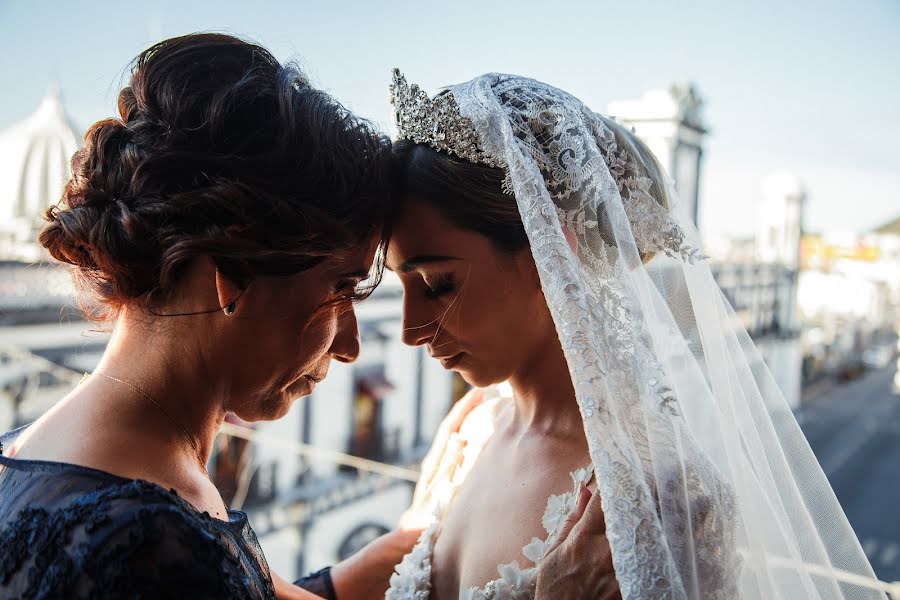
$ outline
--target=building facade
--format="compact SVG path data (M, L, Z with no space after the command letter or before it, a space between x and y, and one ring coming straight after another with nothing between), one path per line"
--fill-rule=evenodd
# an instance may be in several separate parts
M52 86L36 110L25 119L0 133L0 260L38 261L43 254L36 240L45 210L60 199L64 185L70 174L70 161L79 144L79 135L64 109L60 92L56 86Z
M689 215L695 224L699 224L700 212L699 201L704 141L708 130L702 119L703 102L694 84L673 84L666 90L650 90L637 100L611 102L608 107L608 114L627 127L632 128L636 135L647 144L675 185L683 210Z

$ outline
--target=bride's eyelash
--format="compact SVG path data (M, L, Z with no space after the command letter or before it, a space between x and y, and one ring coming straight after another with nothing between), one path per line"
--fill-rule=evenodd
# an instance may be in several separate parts
M429 299L436 299L455 290L455 282L453 276L449 274L440 276L434 284L430 285L426 282L425 296Z

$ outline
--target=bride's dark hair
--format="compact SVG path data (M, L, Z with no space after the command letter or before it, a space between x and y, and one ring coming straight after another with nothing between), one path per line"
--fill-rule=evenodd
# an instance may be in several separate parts
M491 240L499 250L513 252L526 248L528 241L515 199L503 191L505 171L468 161L409 140L399 140L393 144L393 172L395 193L401 202L413 199L434 205L454 226L482 234ZM662 207L669 208L664 173L651 151L635 134L611 120L605 118L605 123L614 133L617 144L632 155L641 169L640 173L625 173L628 177L638 176L649 177L653 183L649 192ZM655 255L651 251L640 255L645 263ZM615 243L611 236L605 236L610 244Z
M113 316L122 305L140 299L150 307L173 289L185 265L196 256L210 256L222 272L242 283L257 275L288 275L303 271L341 250L353 248L384 229L389 203L390 143L367 123L356 118L328 95L312 87L296 66L282 65L262 46L224 34L194 34L162 41L141 53L134 61L129 84L118 94L118 116L92 124L72 162L72 174L59 205L49 208L40 240L54 258L76 267L77 280L88 290L98 318ZM378 264L374 284L382 271Z
M528 240L514 198L504 193L502 187L505 175L503 170L473 163L433 149L429 145L415 143L409 140L399 140L394 143L392 152L394 160L393 169L395 192L401 202L408 197L427 202L434 206L457 227L479 233L489 238L499 250L514 252L528 247Z

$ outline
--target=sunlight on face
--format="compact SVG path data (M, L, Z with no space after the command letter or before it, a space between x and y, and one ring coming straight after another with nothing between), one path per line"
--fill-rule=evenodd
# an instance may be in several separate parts
M423 202L409 201L394 228L387 254L387 266L398 274L403 286L403 341L410 345L425 345L430 355L439 360L446 369L457 371L472 385L481 386L504 381L533 360L555 334L528 249L514 253L500 252L486 236L453 226L438 210Z
M228 408L247 421L276 419L286 414L295 400L312 392L316 384L326 376L331 360L353 362L359 354L359 338L356 318L350 297L353 291L369 274L377 246L376 238L369 245L330 257L312 269L290 277L256 277L241 295L239 309L234 315L227 342L242 358L233 362L231 404Z

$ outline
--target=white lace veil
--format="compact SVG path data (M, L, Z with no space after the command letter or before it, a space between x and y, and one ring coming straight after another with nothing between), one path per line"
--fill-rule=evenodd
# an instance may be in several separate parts
M593 112L569 94L531 79L490 73L449 89L462 116L470 120L486 158L506 168L508 192L514 193L546 296L571 372L603 504L615 570L624 600L663 598L794 599L805 598L885 598L858 541L768 368L713 278L690 220L680 215L671 185L647 176L660 171L651 156L618 124ZM666 198L671 210L661 208L660 198Z

